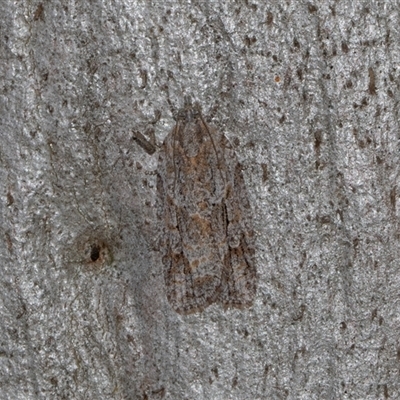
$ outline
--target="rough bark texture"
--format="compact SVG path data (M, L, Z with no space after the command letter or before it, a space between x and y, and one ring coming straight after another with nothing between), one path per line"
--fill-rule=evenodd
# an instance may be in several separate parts
M397 1L134 1L2 1L0 5L0 172L1 176L0 399L400 399L399 375L400 371L399 164L399 110L400 21ZM157 154L150 156L132 140L132 131L144 132L151 125L160 143L175 124L166 97L178 108L187 94L202 105L205 115L215 114L213 124L229 138L243 167L255 225L258 290L252 309L226 310L213 304L203 312L183 317L172 310L166 299L160 252L155 246L158 229L155 210ZM150 125L157 110L163 111L159 123Z

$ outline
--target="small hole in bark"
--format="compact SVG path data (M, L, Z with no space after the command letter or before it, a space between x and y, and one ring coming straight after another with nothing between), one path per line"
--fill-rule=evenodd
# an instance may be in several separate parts
M92 245L90 256L91 260L94 262L98 260L100 256L100 247L97 245Z

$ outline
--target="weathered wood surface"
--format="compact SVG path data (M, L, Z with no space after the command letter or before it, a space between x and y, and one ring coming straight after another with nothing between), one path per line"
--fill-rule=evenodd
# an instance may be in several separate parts
M400 330L399 205L399 10L396 2L323 1L319 2L185 2L127 2L5 1L0 4L0 155L1 193L0 390L2 399L368 399L399 398ZM156 190L157 155L150 156L132 141L132 131L145 133L150 124L160 144L174 125L166 94L176 106L187 93L202 104L204 115L214 114L213 124L228 137L241 164L254 219L258 289L252 308L237 310L211 305L202 312L186 316L178 315L167 302L160 252L157 247ZM159 123L151 124L157 109L163 111Z

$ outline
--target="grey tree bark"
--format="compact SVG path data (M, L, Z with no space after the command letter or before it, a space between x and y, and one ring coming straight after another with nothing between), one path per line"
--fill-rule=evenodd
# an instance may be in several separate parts
M399 107L400 23L398 1L186 1L5 1L0 4L1 37L0 154L1 192L0 399L400 399L399 289ZM203 312L187 316L176 315L166 300L160 255L155 243L159 228L155 211L157 153L150 156L132 141L132 131L144 132L152 125L160 144L174 124L166 97L178 108L187 93L201 103L205 115L216 110L213 122L231 141L242 164L253 210L257 242L258 292L252 309L228 310L212 305ZM163 112L159 123L151 124L157 110Z

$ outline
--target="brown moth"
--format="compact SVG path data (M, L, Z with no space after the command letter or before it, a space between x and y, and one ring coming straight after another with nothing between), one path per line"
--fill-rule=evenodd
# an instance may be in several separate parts
M225 307L243 308L252 305L256 292L256 270L254 260L254 236L252 225L251 211L241 167L230 144L224 135L206 123L197 104L193 106L187 98L184 107L177 113L175 126L164 141L160 152L157 179L158 203L158 216L161 223L160 246L163 256L164 274L167 298L173 309L180 314L188 314L201 311L213 303L219 303Z

